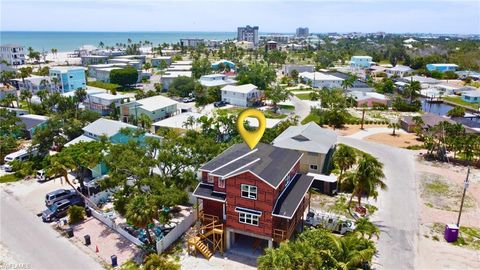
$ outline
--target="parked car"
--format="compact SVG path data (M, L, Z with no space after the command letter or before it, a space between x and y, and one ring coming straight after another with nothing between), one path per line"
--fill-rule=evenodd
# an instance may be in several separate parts
M41 182L46 181L53 179L53 177L47 176L45 171L43 170L38 170L36 175L37 181Z
M195 98L193 97L186 97L181 100L185 103L194 102L195 100Z
M64 199L68 199L73 196L76 195L76 191L72 189L71 190L59 189L57 190L56 190L46 194L45 203L47 207L55 203L56 202Z
M78 196L74 196L69 199L63 199L54 203L54 204L50 205L47 209L42 212L42 220L45 222L51 222L66 216L69 208L73 205L84 206L85 206L85 204L82 197Z
M227 105L227 102L223 101L217 101L219 102L214 102L214 107L223 107Z

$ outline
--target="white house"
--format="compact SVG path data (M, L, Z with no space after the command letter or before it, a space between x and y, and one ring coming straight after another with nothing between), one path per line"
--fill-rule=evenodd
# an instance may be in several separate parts
M200 77L199 81L201 85L207 87L222 86L236 84L237 82L238 81L232 79L228 76L224 74L211 74L209 75L205 75Z
M344 79L331 75L323 73L317 72L303 72L299 74L299 76L303 81L310 82L313 88L324 88L322 87L330 88L341 87L342 83Z
M97 81L100 81L109 83L110 81L110 75L111 71L119 69L122 69L119 67L108 67L104 68L100 68L96 69L95 73L95 77Z
M394 77L392 76L399 77L403 77L411 74L414 71L410 67L402 65L397 65L394 67L386 69L387 76L390 77Z
M9 44L5 44L7 45L1 45L0 48L0 60L4 60L5 61L10 65L16 66L25 64L25 54L24 47L19 45Z
M126 103L124 102L129 102L129 97L120 94L114 95L107 93L95 93L97 94L88 95L86 100L83 102L86 109L88 109L99 113L102 115L107 115L111 113L114 108L112 108L112 103L115 108L119 108L121 104Z
M259 103L263 97L263 93L253 84L246 84L244 85L238 85L240 86L230 85L224 86L221 90L222 100L230 104L243 107L247 107L252 106Z
M51 88L51 81L49 76L40 76L32 75L34 76L27 77L22 80L23 79L13 79L11 80L15 87L20 90L27 90L33 93L34 94L40 90L49 89Z
M158 121L169 117L177 113L177 106L178 102L169 98L159 95L122 104L121 109L122 118L124 122L127 122L133 118L136 119L142 114L146 115L153 121Z
M151 65L154 67L159 67L161 66L161 62L164 60L168 67L172 62L172 57L170 56L158 56L160 57L155 57L151 59Z

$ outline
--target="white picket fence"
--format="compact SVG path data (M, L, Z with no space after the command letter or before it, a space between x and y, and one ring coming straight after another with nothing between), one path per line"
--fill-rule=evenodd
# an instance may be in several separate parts
M130 241L136 245L140 246L144 244L138 239L130 234L119 226L113 221L110 219L106 217L101 213L91 208L92 216L99 220L106 225L116 231Z
M197 213L196 209L192 208L191 207L189 215L178 224L176 226L173 230L168 233L165 237L158 241L156 243L157 250L158 254L160 254L164 251L174 242L186 232L195 222L197 218Z

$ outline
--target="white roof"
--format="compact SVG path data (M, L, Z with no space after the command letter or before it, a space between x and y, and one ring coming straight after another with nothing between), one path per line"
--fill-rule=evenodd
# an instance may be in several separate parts
M462 95L464 95L472 97L480 97L480 91L476 90L471 90L473 91L466 91L462 92Z
M188 113L184 113L173 116L159 121L152 124L154 126L161 127L174 128L185 129L184 123L186 122L189 117L193 117L196 120L202 116L204 116L202 114L194 112L186 112Z
M171 56L160 56L156 57L153 57L152 60L168 60L172 58Z
M107 93L99 93L95 94L90 95L92 96L100 99L109 100L115 100L127 98L127 96L121 95L120 94L114 95Z
M449 63L438 63L436 64L429 64L436 67L442 66L453 67L458 67L458 65Z
M165 73L167 74L162 75L161 78L174 78L182 76L190 77L192 76L192 72L190 71L169 71Z
M334 174L327 175L312 173L307 173L307 177L308 176L314 177L315 180L319 180L325 182L329 182L333 183L337 182L337 176L333 175Z
M147 98L134 101L135 103L139 104L142 109L149 111L155 111L159 109L178 104L178 102L169 98L165 97L161 95L156 95L158 96L149 97Z
M192 69L192 66L190 65L172 65L166 69L168 70L166 71L187 71Z
M402 72L411 71L412 69L410 67L402 65L395 65L397 66L387 69L393 71L398 71Z
M18 118L23 118L21 119L25 118L39 120L45 120L45 121L49 119L48 117L43 115L30 114L26 114L24 115L18 116Z
M255 85L251 84L246 84L242 85L227 85L225 86L220 90L224 91L240 93L249 93L252 91L257 90L257 88Z
M337 134L333 131L328 129L322 128L313 122L300 126L291 126L282 133L273 141L273 145L278 147L309 152L322 153L326 153L336 144L337 140Z
M113 70L121 69L123 68L115 67L107 67L105 68L98 68L97 71L101 71L110 72Z
M276 119L266 118L266 128L268 129L272 128L276 126L281 122L285 120L286 119ZM258 119L257 119L253 117L247 117L245 120L248 122L249 126L254 127L258 127Z
M235 65L233 62L225 59L220 59L222 60L219 60L215 62L212 63L212 65L217 65L222 64L226 62L230 64Z
M350 92L350 94L357 100L364 100L373 98L376 99L383 100L387 100L386 96L382 94L374 92L353 91Z
M173 63L171 64L174 65L192 65L193 61L189 60L185 60L181 61L176 61Z
M62 73L69 72L67 71L82 69L80 70L85 70L85 68L81 66L55 66L50 68L50 71L58 71Z
M418 41L412 38L410 38L403 41L405 43L411 43L418 42Z
M313 80L320 81L318 80L327 81L343 81L344 79L331 75L319 72L303 72L299 74L299 77L306 78L313 81Z
M137 127L130 124L103 118L100 118L86 126L82 129L86 132L88 132L98 136L104 135L108 137L110 137L116 134L123 128L132 128L136 129Z
M82 134L78 137L65 144L64 147L67 147L76 144L80 142L86 142L95 141L94 139Z

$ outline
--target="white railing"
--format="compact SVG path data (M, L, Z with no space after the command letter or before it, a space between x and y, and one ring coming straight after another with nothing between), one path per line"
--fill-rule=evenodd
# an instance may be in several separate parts
M188 216L183 219L179 224L163 238L160 240L156 242L156 245L158 254L160 254L164 251L183 234L194 224L197 218L197 213L196 209L192 208L190 208L190 212Z
M116 231L128 240L138 246L140 246L144 244L138 239L130 234L119 226L111 219L106 217L101 213L91 208L92 216L99 220L106 225L112 229Z

